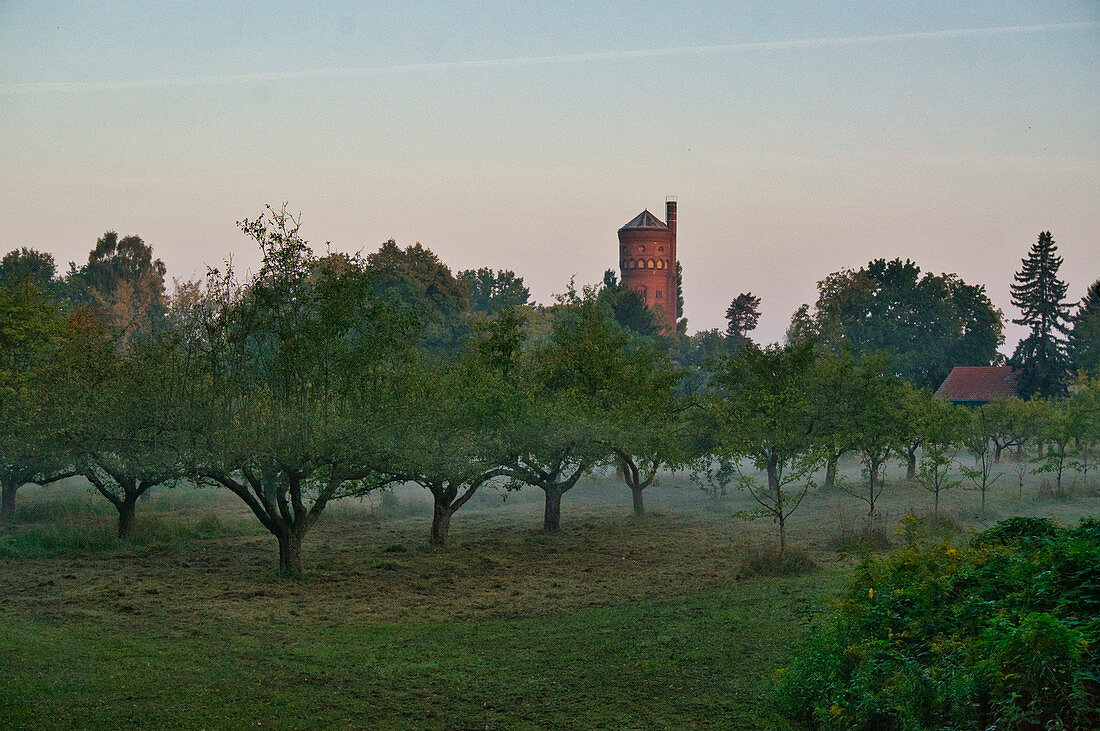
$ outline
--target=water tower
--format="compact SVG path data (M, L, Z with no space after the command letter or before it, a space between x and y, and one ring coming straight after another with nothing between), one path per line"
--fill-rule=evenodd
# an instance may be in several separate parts
M677 304L676 249L677 199L670 195L666 200L666 224L646 209L618 230L621 280L625 285L638 292L646 304L655 314L664 334L675 333Z

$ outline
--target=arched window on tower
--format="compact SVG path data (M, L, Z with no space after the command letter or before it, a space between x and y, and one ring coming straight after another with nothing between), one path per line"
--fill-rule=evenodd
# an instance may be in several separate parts
M649 269L653 269L656 267L655 260L651 258L648 262L647 266Z
M662 270L665 268L665 264L664 260L658 259L657 262L657 269Z

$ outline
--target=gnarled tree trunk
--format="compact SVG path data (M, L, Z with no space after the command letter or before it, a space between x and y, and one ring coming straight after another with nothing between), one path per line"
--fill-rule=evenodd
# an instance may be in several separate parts
M615 449L618 456L618 467L632 493L633 513L635 517L645 517L643 492L654 480L660 464L660 457L651 458L645 470L641 469L631 454L621 449Z
M823 490L833 490L836 486L836 480L838 472L839 455L833 455L828 460L826 464L826 472L823 486L822 487Z
M631 486L631 489L633 501L633 512L635 517L645 517L644 500L643 494L644 492L644 486Z
M279 547L279 569L282 574L293 576L298 576L303 573L302 554L302 537L295 531L291 529L278 531L276 535Z
M547 532L556 532L560 531L561 506L561 498L565 491L558 485L550 485L543 487L545 498L543 530Z
M437 497L434 503L433 518L430 542L432 546L441 546L445 544L448 536L451 518L454 512L454 508Z
M134 528L135 520L135 512L137 496L135 495L132 499L128 498L114 504L118 512L117 529L117 534L120 539L125 539L131 536Z

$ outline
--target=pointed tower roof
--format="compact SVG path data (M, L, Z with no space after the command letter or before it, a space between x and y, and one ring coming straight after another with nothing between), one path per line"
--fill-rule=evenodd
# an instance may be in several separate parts
M654 215L646 209L632 220L619 229L620 231L634 229L646 229L667 230L668 226Z

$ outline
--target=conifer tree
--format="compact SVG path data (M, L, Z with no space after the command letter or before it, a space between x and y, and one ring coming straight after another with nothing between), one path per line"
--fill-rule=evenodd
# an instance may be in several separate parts
M750 292L740 294L732 301L727 310L725 316L727 323L726 335L740 344L748 341L748 333L756 328L760 315L759 306L761 302L760 298Z
M1012 303L1021 310L1021 317L1012 321L1016 324L1027 325L1032 332L1019 343L1011 360L1012 364L1020 369L1019 392L1022 398L1029 398L1033 395L1048 396L1060 396L1066 392L1065 380L1068 363L1065 340L1068 304L1063 301L1068 287L1057 276L1062 260L1050 232L1044 230L1022 263L1022 268L1015 275L1011 289Z
M1091 284L1085 295L1079 303L1077 311L1072 319L1072 328L1069 334L1068 351L1072 366L1079 372L1087 372L1092 375L1100 375L1100 278Z

